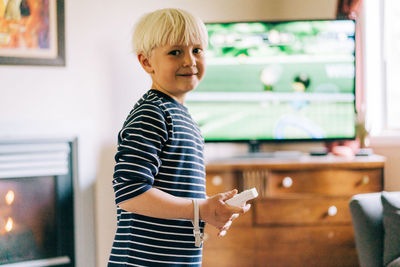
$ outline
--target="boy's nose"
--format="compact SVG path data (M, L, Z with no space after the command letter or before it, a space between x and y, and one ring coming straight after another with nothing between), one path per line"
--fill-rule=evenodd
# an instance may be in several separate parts
M184 63L183 61L184 66L190 66L188 67L194 66L196 65L196 61L194 55L191 53L187 53L184 58Z

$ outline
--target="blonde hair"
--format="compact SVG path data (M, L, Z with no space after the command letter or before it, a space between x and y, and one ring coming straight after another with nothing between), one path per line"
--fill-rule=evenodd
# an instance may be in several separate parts
M137 54L142 53L146 56L150 56L153 49L160 46L169 45L179 45L200 44L206 49L208 41L208 36L206 28L203 22L199 18L192 15L188 12L180 9L170 8L165 8L146 14L139 20L135 26L132 38L133 52Z

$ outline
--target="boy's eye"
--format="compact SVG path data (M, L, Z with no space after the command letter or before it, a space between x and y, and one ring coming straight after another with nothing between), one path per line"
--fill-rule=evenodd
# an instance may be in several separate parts
M172 55L176 56L181 54L181 51L179 50L174 50L172 51L171 51L167 54Z
M201 54L202 53L202 49L200 48L194 48L193 53L196 54Z

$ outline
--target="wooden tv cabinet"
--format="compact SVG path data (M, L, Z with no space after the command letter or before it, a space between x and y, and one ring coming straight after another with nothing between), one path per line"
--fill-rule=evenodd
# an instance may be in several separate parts
M236 188L240 191L253 187L257 188L260 197L252 201L252 207L249 212L236 219L225 237L217 237L217 230L208 224L205 229L206 237L204 244L203 267L228 267L261 266L265 267L296 266L316 266L333 267L358 266L358 262L348 204L351 196L360 193L383 191L384 162L385 158L377 155L358 157L350 160L328 155L330 156L302 156L297 159L230 159L207 162L207 195L211 195Z

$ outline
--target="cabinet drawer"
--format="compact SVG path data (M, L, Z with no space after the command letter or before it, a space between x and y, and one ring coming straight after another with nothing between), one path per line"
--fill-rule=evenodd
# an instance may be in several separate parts
M208 226L208 231L211 235L210 239L204 242L203 255L203 266L234 267L252 266L273 267L294 266L305 267L322 266L326 267L349 266L358 266L353 231L351 225L336 225L328 226L268 227L236 228L231 228L226 236L221 238L215 237L217 230Z
M293 193L304 193L317 194L331 196L349 196L360 193L380 191L382 187L383 170L381 169L324 169L319 170L293 171L271 171L268 175L266 186L267 196L282 196Z
M208 196L211 196L216 194L221 193L235 189L235 188L239 190L238 186L238 182L234 172L211 172L206 174L206 192Z
M301 198L273 198L263 199L255 202L254 205L255 218L254 220L255 224L260 225L268 224L271 225L294 225L317 224L342 223L351 223L351 217L348 205L349 199L345 198L335 198L323 197L305 198Z
M354 240L353 230L351 225L340 225L324 226L319 226L276 227L258 227L255 235L257 248L258 248L256 257L257 261L254 266L273 267L287 267L291 266L302 267L353 267L358 266L358 260Z

